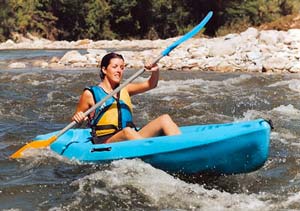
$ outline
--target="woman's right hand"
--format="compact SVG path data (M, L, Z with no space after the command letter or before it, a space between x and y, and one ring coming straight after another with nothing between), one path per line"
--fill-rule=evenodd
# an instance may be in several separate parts
M72 120L73 121L77 121L75 122L80 123L88 119L88 117L84 115L85 114L81 111L78 111L80 112L77 112L73 115Z

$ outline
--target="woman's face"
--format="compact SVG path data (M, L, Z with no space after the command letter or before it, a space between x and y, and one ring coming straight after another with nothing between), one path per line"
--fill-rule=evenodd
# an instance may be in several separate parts
M124 69L125 71L125 66L124 61L120 58L112 58L110 61L109 66L108 64L107 68L103 69L105 76L110 82L111 83L113 83L113 85L118 84L121 82L123 75Z

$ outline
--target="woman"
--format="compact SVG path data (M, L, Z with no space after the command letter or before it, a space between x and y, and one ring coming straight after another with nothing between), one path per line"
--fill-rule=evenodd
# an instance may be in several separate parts
M99 85L86 88L81 96L74 115L71 119L79 123L85 120L89 120L91 125L93 142L97 144L100 143L108 143L127 140L132 140L146 138L161 135L177 135L181 133L178 127L172 120L169 115L165 114L153 120L139 130L136 130L132 120L132 108L130 96L145 92L156 87L159 79L159 69L157 65L145 65L146 70L152 72L150 77L147 81L136 83L130 83L117 94L108 100L87 117L84 117L84 112L94 105L114 90L121 82L125 68L124 58L120 54L110 53L103 57L100 67L100 73L101 81Z

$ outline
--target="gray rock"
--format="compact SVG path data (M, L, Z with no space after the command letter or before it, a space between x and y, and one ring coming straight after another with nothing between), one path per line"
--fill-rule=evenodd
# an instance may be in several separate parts
M83 63L87 62L87 58L79 53L78 51L74 50L70 51L69 51L60 59L59 63L64 64L70 64L79 63Z
M26 68L26 64L22 62L15 62L8 65L8 67L12 69L15 69Z

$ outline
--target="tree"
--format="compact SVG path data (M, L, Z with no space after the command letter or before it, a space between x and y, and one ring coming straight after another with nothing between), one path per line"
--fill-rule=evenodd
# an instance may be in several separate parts
M10 37L11 32L14 31L15 27L14 21L13 17L12 19L13 13L7 1L1 1L0 4L0 9L1 7L0 14L0 40L1 42Z
M60 40L62 39L71 40L83 38L85 31L86 26L85 21L85 14L83 9L84 7L84 2L80 0L52 0L51 5L52 14L56 17L58 18L58 20L55 26L59 29L58 38Z
M104 0L91 0L84 4L85 14L86 30L85 35L86 33L86 37L88 37L92 39L114 39L117 35L111 30L109 20L110 11L110 7L106 1Z
M43 36L47 38L54 38L55 36L53 33L56 31L55 26L57 19L53 14L45 9L49 5L50 1L44 0L34 0L28 1L24 0L10 0L8 4L11 10L11 11L15 11L13 16L15 23L14 23L16 31L21 33L25 35L28 32L34 33Z
M187 17L187 13L182 6L180 1L172 0L159 0L155 1L152 1L152 13L151 17L152 21L151 22L153 27L156 31L158 34L160 38L165 38L173 36L177 36L181 31L182 33L182 25L186 25Z
M219 26L224 23L220 17L222 13L222 0L213 0L215 1L207 0L200 0L196 1L192 0L187 0L183 2L185 2L185 6L187 9L189 13L189 20L191 20L192 21L194 25L200 22L204 16L209 12L207 11L213 11L214 13L213 17L205 27L205 34L211 35L215 35L215 32Z
M1 8L0 13L0 41L4 40L10 37L12 32L18 32L26 35L27 31L49 39L68 40L74 40L86 38L91 39L117 39L166 38L181 35L185 33L198 23L211 9L214 13L214 16L206 26L205 33L209 35L220 35L225 32L240 32L250 26L257 26L261 24L298 11L300 7L300 0L197 0L125 0L26 0L1 0L0 3Z
M228 1L223 2L224 13L223 17L226 24L230 21L234 22L238 22L244 19L247 19L250 25L256 26L261 24L265 22L270 22L283 15L287 15L293 12L295 6L297 1L295 0L232 0Z
M109 5L111 5L111 9L110 22L111 28L117 35L118 33L118 38L127 37L129 37L134 34L139 30L141 26L138 20L134 19L133 14L132 14L134 10L137 5L137 0L108 0Z

